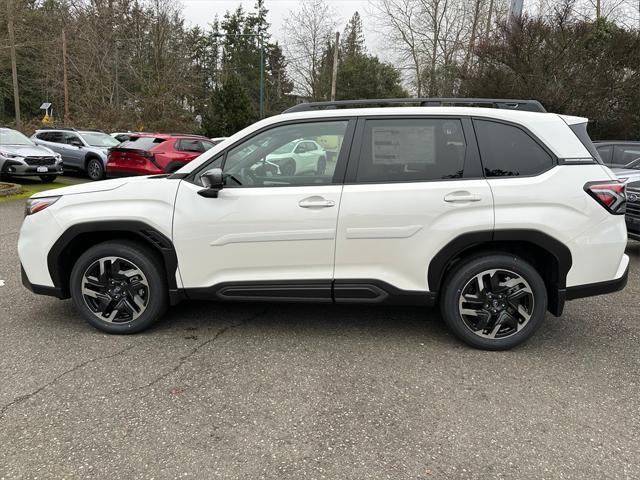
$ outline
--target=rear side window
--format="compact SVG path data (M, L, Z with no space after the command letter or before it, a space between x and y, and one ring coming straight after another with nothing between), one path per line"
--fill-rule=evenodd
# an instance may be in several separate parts
M137 137L130 140L126 141L119 145L119 148L123 148L141 150L148 151L150 150L159 144L164 142L166 140L162 138L150 137Z
M379 183L384 182L407 182L462 178L467 145L464 136L461 121L457 119L400 119L366 120L356 178L357 182Z
M189 152L203 153L205 152L214 146L211 142L205 141L198 139L181 139L176 142L176 150L180 151Z
M524 176L537 175L551 168L554 163L552 156L548 153L529 135L523 130L517 127L501 123L482 120L473 120L484 170L486 177Z
M63 143L63 136L62 132L44 132L46 133L42 133L38 134L37 138L46 141L58 143Z

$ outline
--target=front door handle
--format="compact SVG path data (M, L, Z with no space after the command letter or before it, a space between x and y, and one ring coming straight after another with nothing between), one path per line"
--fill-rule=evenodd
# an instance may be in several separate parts
M453 203L476 202L481 201L483 198L479 195L471 193L467 191L457 191L447 194L444 198L445 202Z
M321 208L329 208L335 206L335 202L331 200L328 200L320 196L314 196L303 199L299 202L299 206L302 208L314 209Z

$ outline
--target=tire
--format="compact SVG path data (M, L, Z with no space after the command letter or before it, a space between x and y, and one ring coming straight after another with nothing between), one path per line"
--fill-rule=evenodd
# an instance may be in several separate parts
M327 161L325 157L322 157L318 159L316 173L318 175L324 175L326 172Z
M296 172L296 166L295 161L291 160L287 160L287 161L283 163L281 167L280 166L281 174L284 176L294 176Z
M487 350L507 350L521 344L533 335L542 324L547 307L547 293L545 285L539 273L528 263L517 256L499 253L487 253L464 260L446 276L440 303L441 313L448 327L459 339L476 348Z
M87 161L86 168L86 172L89 178L94 181L102 180L105 175L105 171L103 163L100 159L95 158L91 158Z
M105 242L92 247L82 254L73 267L70 280L70 290L74 305L89 324L102 331L113 334L131 334L140 332L148 328L160 318L168 307L168 295L164 270L159 257L152 251L146 247L137 243L123 240ZM104 274L100 275L101 268Z
M49 175L51 176L41 175L43 176L39 176L40 180L44 183L53 183L57 177L57 175Z

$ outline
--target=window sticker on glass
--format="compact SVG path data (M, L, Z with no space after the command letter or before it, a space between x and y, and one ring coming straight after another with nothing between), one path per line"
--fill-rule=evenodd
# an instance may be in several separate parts
M372 142L373 164L383 165L381 164L391 165L412 163L435 164L435 126L401 126L399 127L373 127L372 132Z

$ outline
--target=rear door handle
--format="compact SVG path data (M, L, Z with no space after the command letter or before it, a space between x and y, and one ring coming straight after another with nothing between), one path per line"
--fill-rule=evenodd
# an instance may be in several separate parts
M322 197L318 196L313 196L304 199L299 202L299 206L302 208L314 209L321 208L329 208L335 206L335 202L331 200L328 200Z
M482 197L479 195L471 193L467 191L455 191L457 192L452 192L448 194L443 198L445 202L453 203L476 202L481 201Z

